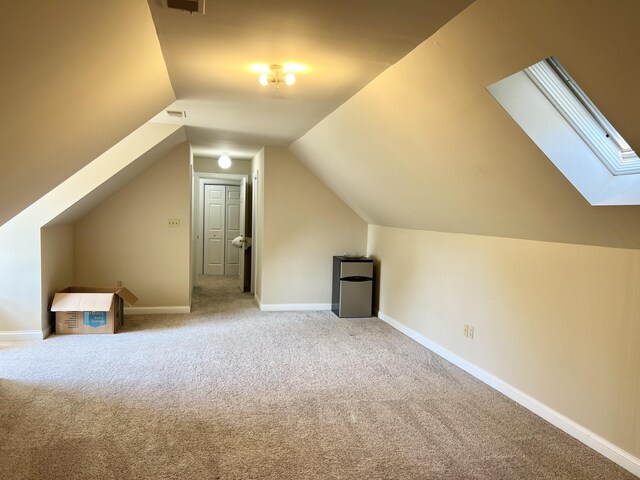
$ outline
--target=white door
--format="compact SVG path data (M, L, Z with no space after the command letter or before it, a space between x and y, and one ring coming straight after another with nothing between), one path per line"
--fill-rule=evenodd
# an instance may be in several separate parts
M218 185L205 185L204 220L204 274L209 275L224 275L225 249L225 187Z
M239 266L242 249L232 246L232 241L241 234L241 195L239 186L226 186L226 232L225 275L234 276L239 275Z
M240 189L240 234L243 239L241 248L239 250L239 287L241 292L245 292L245 252L247 244L245 240L246 232L246 208L247 186L247 181L246 177L243 177Z

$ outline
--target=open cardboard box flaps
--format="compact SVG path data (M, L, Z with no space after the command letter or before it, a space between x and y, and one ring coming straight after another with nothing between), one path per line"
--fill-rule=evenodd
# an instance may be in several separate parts
M56 313L56 334L69 334L76 333L80 334L97 333L116 333L123 324L123 305L125 301L131 307L138 301L137 297L127 289L123 287L108 288L98 287L85 287L71 286L55 294L51 307L51 311Z

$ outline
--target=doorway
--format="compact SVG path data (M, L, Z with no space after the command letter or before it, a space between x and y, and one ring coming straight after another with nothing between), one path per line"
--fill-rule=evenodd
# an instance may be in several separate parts
M236 285L243 292L250 291L252 264L251 234L252 230L252 206L251 185L249 181L249 175L201 172L194 172L193 182L192 213L192 285L204 282L211 285L220 283L214 279L227 279ZM240 241L235 242L237 246L232 245L232 241L239 237ZM205 262L205 249L209 257Z

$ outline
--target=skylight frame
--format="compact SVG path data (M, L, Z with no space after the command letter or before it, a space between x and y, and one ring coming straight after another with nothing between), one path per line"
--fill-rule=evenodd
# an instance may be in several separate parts
M525 69L524 72L572 127L613 175L628 175L640 173L640 159L623 138L554 57L550 57Z

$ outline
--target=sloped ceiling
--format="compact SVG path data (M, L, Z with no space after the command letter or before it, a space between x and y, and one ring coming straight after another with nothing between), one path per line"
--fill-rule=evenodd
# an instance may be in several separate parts
M110 0L106 2L79 0L67 0L60 2L4 2L2 6L2 29L0 33L0 101L2 108L0 118L0 225L116 143L175 99L148 6L146 0Z
M117 173L109 178L94 190L80 199L73 205L45 225L47 227L74 223L84 216L126 185L131 182L175 148L187 140L183 128L179 128L174 133L169 135L148 150Z
M470 4L472 0L271 0L207 0L205 16L163 8L161 0L149 0L167 66L178 101L173 108L187 111L187 119L164 119L187 126L187 137L195 143L194 152L198 154L213 154L228 150L233 156L252 157L264 145L288 145L362 88L376 76L405 55ZM298 83L292 88L261 87L258 83L258 74L249 70L252 64L285 64L291 62L307 66L307 71L298 75Z
M640 115L640 64L635 60L638 49L637 25L640 18L640 2L633 0L597 0L581 1L547 0L479 0L291 145L291 150L367 222L389 226L607 246L640 248L640 207L591 207L486 91L486 86L554 54L635 149L640 150L640 130L636 129Z

